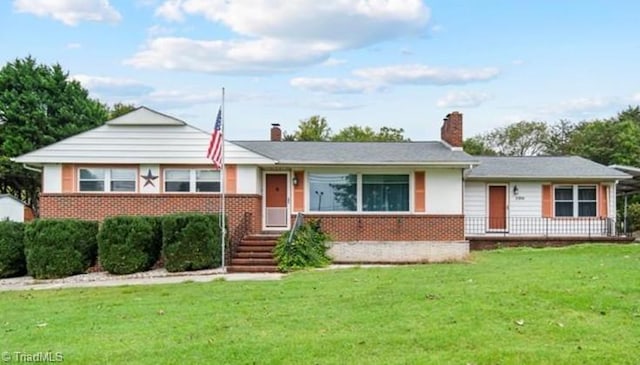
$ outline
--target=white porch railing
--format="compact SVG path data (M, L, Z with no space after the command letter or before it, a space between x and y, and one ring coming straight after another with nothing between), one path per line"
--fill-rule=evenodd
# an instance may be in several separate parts
M465 236L520 236L543 237L607 237L616 235L615 220L610 218L589 217L571 218L520 217L509 217L495 218L472 216L465 216Z

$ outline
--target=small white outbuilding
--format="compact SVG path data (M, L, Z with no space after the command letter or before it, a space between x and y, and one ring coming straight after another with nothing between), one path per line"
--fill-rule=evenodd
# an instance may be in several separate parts
M25 222L25 204L20 200L11 195L5 194L0 194L0 220L7 220L19 222Z

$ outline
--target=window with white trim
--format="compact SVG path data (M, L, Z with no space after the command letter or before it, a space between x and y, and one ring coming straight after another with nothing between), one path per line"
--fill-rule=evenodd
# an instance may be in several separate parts
M391 175L374 174L372 175L362 175L362 211L375 211L379 212L390 211L409 211L409 175Z
M310 211L323 212L340 211L363 212L378 212L399 211L406 212L410 211L410 199L409 174L359 174L337 173L308 173L309 186L308 197Z
M353 174L309 173L308 177L309 183L309 207L311 211L357 211L357 175Z
M79 168L78 190L81 192L136 192L136 180L137 170L132 168L115 168L111 169L105 168Z
M597 190L595 185L559 185L554 187L554 194L555 216L558 217L595 217L597 214Z
M164 192L208 192L220 192L221 188L220 175L220 171L209 169L164 169Z

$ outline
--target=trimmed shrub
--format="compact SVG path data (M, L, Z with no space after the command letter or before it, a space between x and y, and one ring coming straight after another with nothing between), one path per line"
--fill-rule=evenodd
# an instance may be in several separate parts
M161 231L158 227L160 221L154 217L122 216L104 219L98 235L98 255L102 268L113 274L127 274L147 270L157 261L161 246Z
M219 224L219 216L199 214L178 214L163 216L162 225L163 255L165 268L171 272L197 270L221 266L221 230Z
M20 276L26 274L26 261L24 253L24 242L23 238L24 228L24 224L16 222L6 221L0 221L0 278L4 278Z
M25 226L25 250L28 273L38 279L55 278L63 277L86 272L87 269L95 263L97 255L97 240L98 226L97 222L68 219L52 220L38 219Z
M326 253L328 249L329 236L321 230L319 221L315 220L310 220L298 228L295 232L292 241L288 243L290 232L286 232L279 237L274 251L274 255L278 265L278 269L283 272L309 268L322 267L327 265L332 261Z

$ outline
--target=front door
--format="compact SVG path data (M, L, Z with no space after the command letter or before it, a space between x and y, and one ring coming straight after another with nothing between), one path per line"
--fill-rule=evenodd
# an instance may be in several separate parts
M288 228L288 210L287 206L288 200L288 174L278 173L266 173L265 178L265 228L272 229L284 229Z
M506 186L503 185L489 186L489 223L488 221L489 230L506 230L506 207L507 209L506 200L507 202Z

